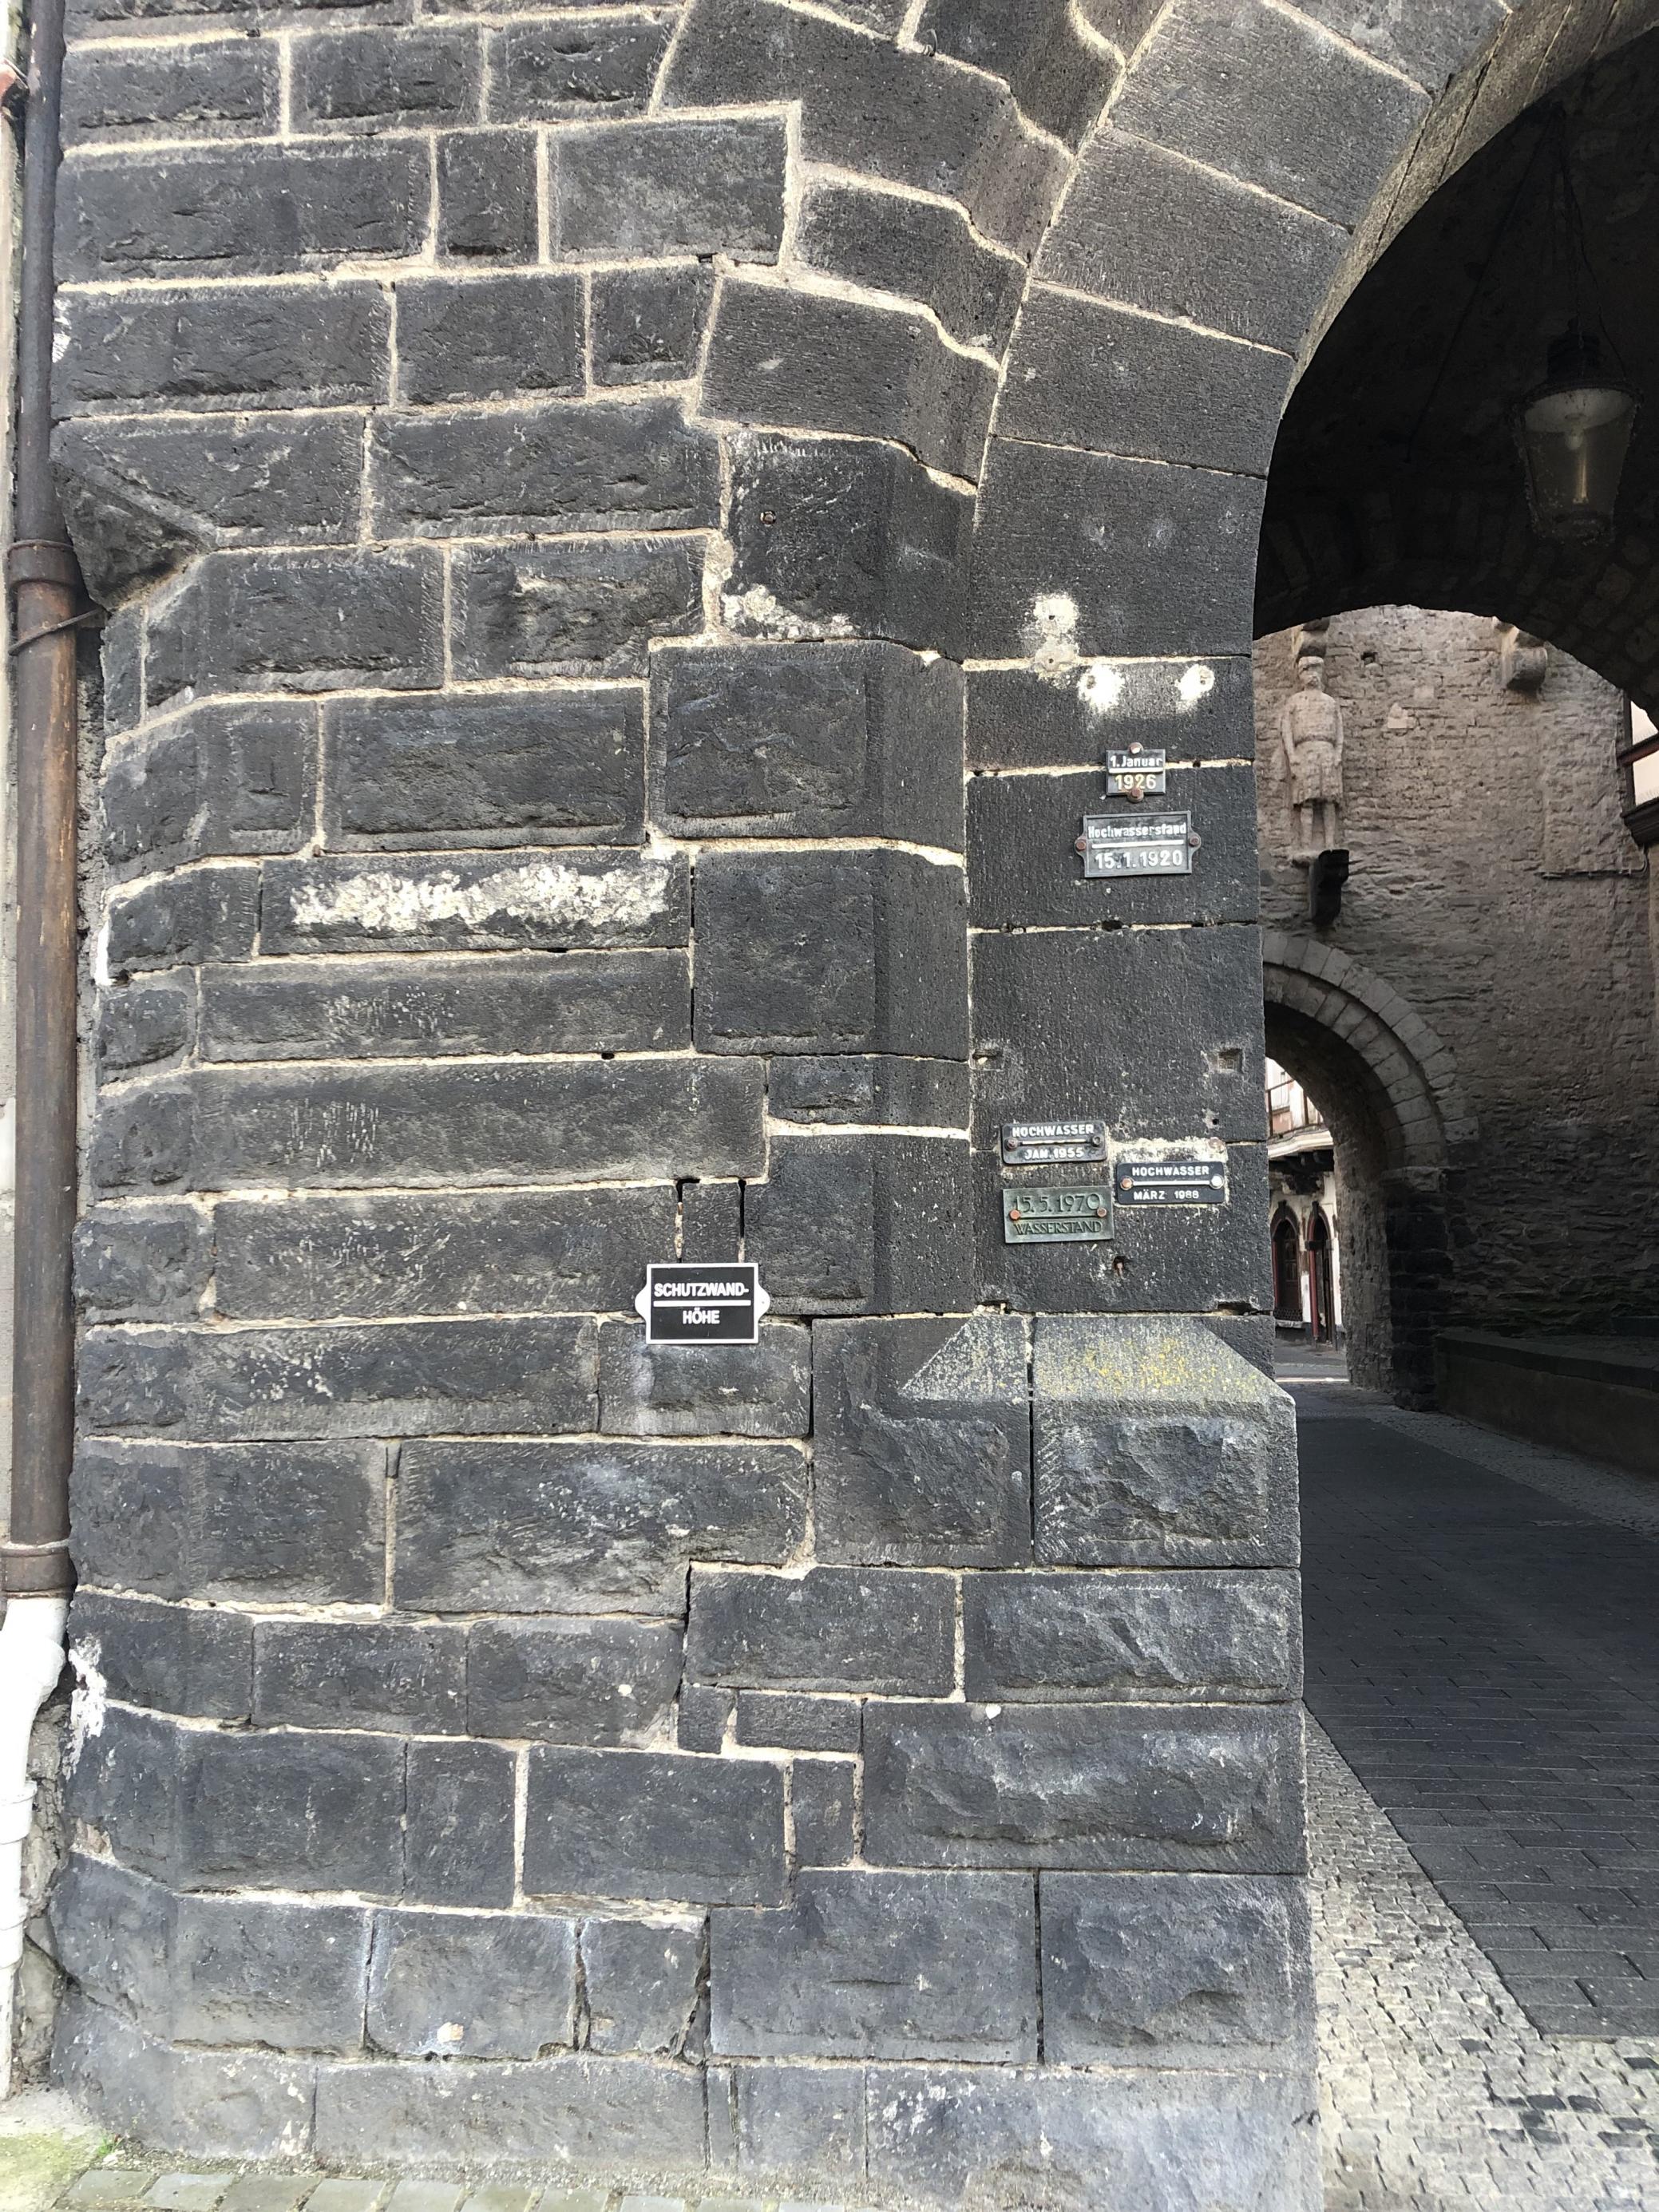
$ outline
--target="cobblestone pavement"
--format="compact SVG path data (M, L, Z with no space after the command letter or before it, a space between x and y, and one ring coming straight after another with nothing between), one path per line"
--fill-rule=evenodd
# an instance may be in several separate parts
M1302 1389L1301 1409L1309 1705L1539 2028L1592 2035L1659 2035L1659 1537L1602 1518L1590 1492L1641 1480L1582 1470L1571 1503L1571 1462L1553 1493L1535 1479L1519 1483L1464 1449L1463 1424L1383 1418L1341 1389Z
M1659 2212L1659 2040L1634 2039L1604 2041L1540 2033L1316 1723L1310 1723L1310 1772L1315 1949L1327 2212Z

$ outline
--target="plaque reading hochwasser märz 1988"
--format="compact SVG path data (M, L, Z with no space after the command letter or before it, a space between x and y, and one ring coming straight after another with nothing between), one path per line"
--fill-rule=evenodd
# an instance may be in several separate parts
M1120 1158L1114 1172L1117 1201L1125 1205L1221 1206L1227 1200L1227 1173L1224 1163L1219 1160L1133 1159Z
M646 1341L652 1344L757 1344L760 1321L772 1300L760 1284L755 1262L658 1263L647 1267L646 1285L634 1303L646 1322Z
M1148 794L1163 795L1166 791L1167 755L1164 750L1135 746L1122 750L1108 750L1106 756L1108 795L1144 796Z
M1002 1194L1006 1243L1013 1244L1032 1242L1098 1240L1109 1236L1111 1225L1112 1193L1109 1184L1004 1190Z
M1000 1134L1002 1157L1006 1164L1021 1166L1101 1162L1107 1158L1107 1124L1098 1118L1012 1121L1003 1125Z
M1124 875L1191 874L1194 848L1189 813L1124 814L1085 816L1078 848L1083 855L1085 878L1097 878Z

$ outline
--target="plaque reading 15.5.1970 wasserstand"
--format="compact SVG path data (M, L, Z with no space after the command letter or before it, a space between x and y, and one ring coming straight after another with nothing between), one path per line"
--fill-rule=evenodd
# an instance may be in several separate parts
M1012 1244L1041 1242L1099 1240L1109 1235L1112 1218L1112 1191L1107 1183L1054 1188L1006 1189L1002 1194L1006 1243Z

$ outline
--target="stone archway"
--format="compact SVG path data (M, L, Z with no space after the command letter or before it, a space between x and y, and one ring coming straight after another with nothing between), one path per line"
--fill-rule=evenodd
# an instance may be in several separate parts
M1478 1133L1449 1048L1392 988L1339 949L1279 930L1263 936L1263 988L1268 1051L1310 1090L1333 1131L1341 1200L1343 1301L1350 1374L1361 1385L1389 1390L1401 1404L1421 1407L1433 1399L1433 1336L1442 1319L1455 1254L1455 1162Z

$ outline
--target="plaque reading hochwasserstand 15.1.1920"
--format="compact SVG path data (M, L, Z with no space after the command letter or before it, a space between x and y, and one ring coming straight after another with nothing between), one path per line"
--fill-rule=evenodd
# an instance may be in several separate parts
M1077 848L1083 856L1085 878L1152 875L1191 874L1195 846L1189 813L1125 814L1086 815Z
M1040 1242L1101 1240L1109 1235L1112 1218L1112 1192L1109 1183L1037 1188L1008 1188L1002 1193L1006 1243L1011 1244Z
M646 1284L634 1303L646 1322L646 1342L652 1344L757 1344L760 1321L772 1302L759 1283L757 1265L745 1262L655 1263L647 1267Z

